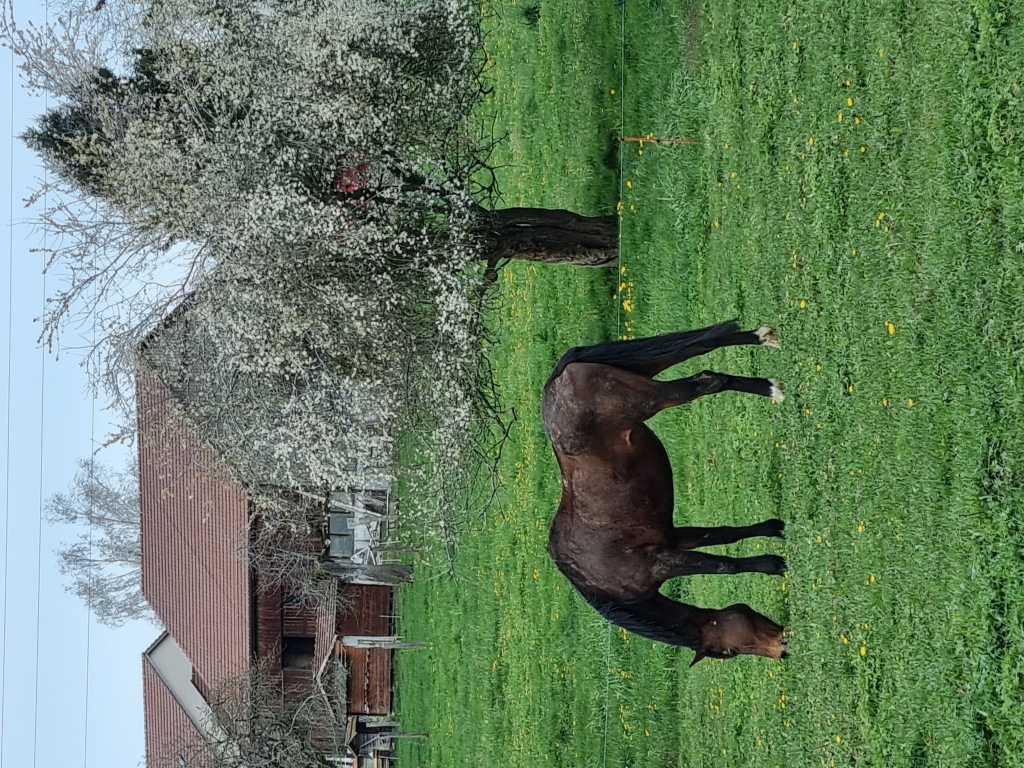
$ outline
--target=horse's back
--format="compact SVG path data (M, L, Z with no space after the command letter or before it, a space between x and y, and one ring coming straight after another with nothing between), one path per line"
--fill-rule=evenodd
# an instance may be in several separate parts
M651 397L656 384L649 378L615 367L598 363L572 362L551 375L543 390L541 412L542 420L557 454L574 455L590 452L628 431L641 422L628 416L633 402Z

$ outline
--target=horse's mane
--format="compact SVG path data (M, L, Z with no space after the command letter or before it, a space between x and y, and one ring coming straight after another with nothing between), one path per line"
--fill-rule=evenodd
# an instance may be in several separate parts
M557 567L567 578L584 600L609 622L624 629L652 640L696 650L701 644L700 629L695 614L697 609L670 599L659 593L649 598L634 602L624 602L582 587L585 580L584 576L561 550L558 543L559 536L563 531L564 519L556 515L549 534L548 552Z
M633 633L655 641L697 650L701 644L700 626L693 622L669 622L673 613L679 614L678 608L688 607L669 599L660 594L639 602L625 603L592 597L577 589L583 598L603 617L613 624Z

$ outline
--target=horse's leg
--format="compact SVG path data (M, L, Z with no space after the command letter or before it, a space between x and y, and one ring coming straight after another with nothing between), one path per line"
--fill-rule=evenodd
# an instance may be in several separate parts
M771 379L738 376L705 370L693 376L666 382L655 382L658 386L657 396L661 400L655 413L666 408L691 402L700 397L725 391L737 391L771 398L780 404L784 399L781 385L777 380Z
M747 538L756 537L783 537L785 523L777 518L751 525L736 527L727 526L709 527L675 527L674 532L674 539L678 547L688 550L700 547L731 544Z
M697 330L672 333L647 338L606 342L586 347L575 347L565 353L556 367L553 377L557 376L568 364L575 362L597 363L611 366L649 377L653 376L678 363L721 347L740 345L762 345L780 347L774 329L764 326L752 331L742 331L734 320Z
M623 370L596 364L581 363L569 366L560 380L564 392L555 397L555 403L544 408L557 409L557 398L582 400L584 396L592 400L596 418L608 428L633 430L638 422L646 421L664 409L691 402L700 397L728 390L739 391L771 398L778 403L784 401L781 384L773 379L753 378L705 371L690 377L669 381L657 381ZM546 403L549 396L549 384L545 391Z
M672 549L667 548L654 550L648 554L648 563L653 577L660 583L675 577L705 574L733 575L740 573L756 572L782 576L785 572L785 558L775 555L763 555L751 557L735 558L682 549L677 547Z

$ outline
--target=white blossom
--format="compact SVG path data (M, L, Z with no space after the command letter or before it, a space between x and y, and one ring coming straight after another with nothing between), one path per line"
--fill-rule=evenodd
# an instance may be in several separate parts
M468 0L263 0L164 0L147 4L110 1L121 24L88 23L69 13L50 30L18 30L5 7L3 35L23 60L29 83L56 96L58 105L27 139L48 158L55 176L48 189L60 202L44 214L42 226L63 236L50 255L71 279L45 316L49 338L72 319L83 297L101 315L107 343L98 345L91 360L115 401L127 404L136 346L161 317L181 305L177 333L188 327L188 344L173 339L170 323L146 345L148 359L183 396L186 409L246 480L332 488L354 484L370 475L392 479L400 436L410 436L422 471L417 481L441 494L472 464L469 453L481 438L479 415L488 407L482 358L481 245L472 182L485 157L471 113L481 94L479 7ZM361 168L361 183L338 188L336 174ZM56 132L65 140L55 148L44 141ZM168 279L167 262L175 260L179 269Z

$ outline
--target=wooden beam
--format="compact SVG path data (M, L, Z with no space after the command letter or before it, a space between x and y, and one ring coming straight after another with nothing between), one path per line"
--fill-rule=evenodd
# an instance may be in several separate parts
M335 577L344 582L371 584L395 585L413 582L411 565L398 563L384 564L363 564L351 562L328 560L322 560L318 565L320 570Z

